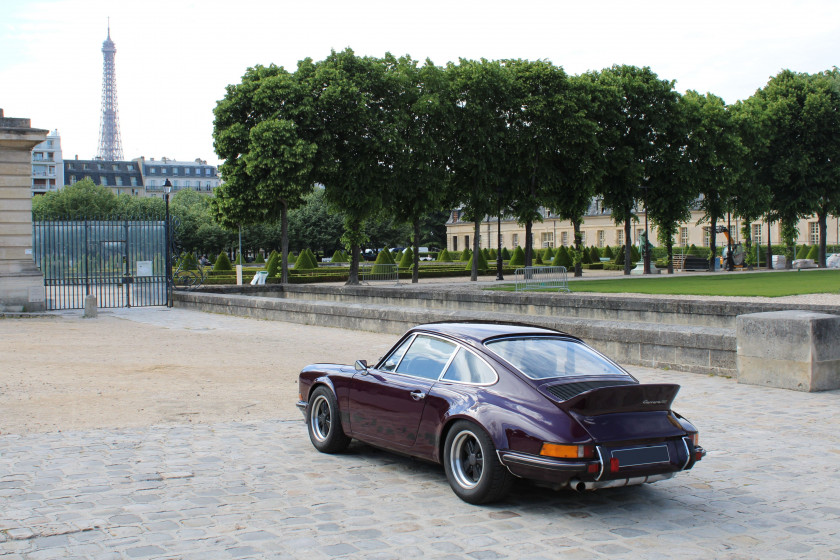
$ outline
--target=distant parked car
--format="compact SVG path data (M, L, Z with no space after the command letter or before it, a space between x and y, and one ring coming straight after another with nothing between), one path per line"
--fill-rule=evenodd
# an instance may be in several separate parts
M670 408L680 386L672 384L641 384L624 369L573 336L549 329L513 324L469 323L440 323L417 326L406 333L374 367L359 359L354 366L323 364L308 365L299 375L300 399L297 406L303 412L313 446L324 454L343 451L354 438L369 444L442 464L451 487L462 500L476 504L503 499L516 476L556 486L584 490L657 482L691 468L706 455L698 443L698 429Z

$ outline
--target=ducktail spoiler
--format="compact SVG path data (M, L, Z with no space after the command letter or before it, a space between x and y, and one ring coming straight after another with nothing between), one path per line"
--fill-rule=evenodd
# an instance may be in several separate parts
M595 416L603 414L631 412L664 411L670 410L672 404L681 386L674 384L631 384L598 388L580 394L557 404L564 410L586 416Z

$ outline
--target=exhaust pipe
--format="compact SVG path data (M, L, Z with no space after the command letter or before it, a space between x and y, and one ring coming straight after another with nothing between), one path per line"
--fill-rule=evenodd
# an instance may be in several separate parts
M634 477L611 480L603 481L582 481L576 478L569 481L568 486L576 491L581 492L587 490L595 490L605 488L612 488L637 485L655 482L672 478L676 473L672 472L662 474L639 477Z

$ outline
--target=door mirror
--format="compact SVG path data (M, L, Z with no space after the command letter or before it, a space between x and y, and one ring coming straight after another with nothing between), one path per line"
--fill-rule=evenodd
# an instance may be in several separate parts
M358 371L365 371L365 373L368 369L368 366L366 360L357 360L355 363L355 370Z

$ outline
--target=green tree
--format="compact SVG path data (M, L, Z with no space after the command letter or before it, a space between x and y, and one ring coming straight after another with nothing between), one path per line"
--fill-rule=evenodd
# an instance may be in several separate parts
M601 127L599 138L602 147L604 175L600 178L596 191L602 195L605 206L610 208L615 224L624 223L626 244L625 249L624 273L629 275L631 268L630 240L631 236L630 226L635 217L635 210L642 197L642 187L647 185L652 175L656 153L662 141L662 133L676 110L678 95L674 90L673 81L661 80L648 67L640 68L632 66L614 66L597 73L591 73L589 78L599 85L595 90L597 101L592 108Z
M722 99L712 94L701 95L693 91L688 91L684 97L684 107L689 133L686 152L691 161L690 171L687 178L691 185L701 194L700 207L705 214L699 223L708 222L710 225L710 253L709 270L714 270L714 257L716 253L716 234L717 222L733 209L732 200L739 183L745 152L736 124Z
M376 215L388 193L389 181L389 170L386 162L388 143L390 139L386 104L387 86L385 78L385 65L373 58L356 56L351 49L339 52L333 51L326 59L316 64L300 63L297 72L306 84L308 93L314 100L315 113L311 125L317 131L313 138L318 147L313 172L316 182L325 185L325 198L332 208L341 211L344 217L344 233L342 241L352 254L348 284L358 284L360 248L365 243L364 224L369 218Z
M344 218L342 214L331 207L326 201L324 188L316 185L304 198L303 204L289 212L288 219L289 250L299 251L307 247L312 247L325 253L333 252L341 248L340 238L342 234Z
M224 183L215 190L214 209L222 225L232 229L237 226L281 219L282 264L281 282L288 282L288 210L301 204L304 195L314 182L312 174L317 147L304 127L311 122L313 110L309 93L296 75L274 65L268 67L258 66L247 70L240 84L227 86L225 97L216 105L213 137L216 152L224 161L220 168Z

